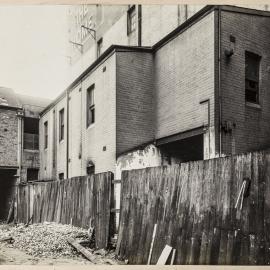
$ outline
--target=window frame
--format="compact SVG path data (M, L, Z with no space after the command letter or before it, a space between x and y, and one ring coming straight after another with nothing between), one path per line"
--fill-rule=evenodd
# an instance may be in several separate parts
M62 108L59 112L59 142L63 141L64 139L64 108Z
M260 103L260 72L261 60L261 56L255 53L249 51L245 51L245 102L259 105ZM248 75L248 62L252 63L252 66L256 75L253 77ZM249 97L249 93L255 94L255 100L253 100ZM250 87L250 84L254 84L254 87ZM257 67L253 67L255 63Z
M44 124L43 129L44 127L44 149L47 149L48 147L48 121L45 121Z
M87 95L86 100L86 126L87 128L95 123L95 84L92 84L91 86L87 88L86 95ZM91 96L91 92L93 93ZM91 118L90 116L91 113Z
M136 10L135 5L133 5L128 9L127 14L127 35L129 35L135 31L136 31Z

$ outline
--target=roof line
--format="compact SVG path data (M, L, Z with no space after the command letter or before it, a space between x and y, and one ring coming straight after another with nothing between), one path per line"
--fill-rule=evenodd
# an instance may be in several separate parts
M147 47L129 46L115 45L111 45L108 49L103 52L101 56L97 59L84 71L65 89L62 93L45 108L40 114L40 116L44 115L47 111L66 95L66 92L71 90L85 77L108 57L116 51L130 51L128 52L137 51L148 52L152 52L152 47Z
M116 51L122 51L120 50L131 51L137 51L152 52L156 50L166 43L167 41L176 36L180 30L184 29L188 26L193 22L199 18L204 14L209 11L213 9L214 6L210 5L207 5L207 6L203 8L174 30L162 39L152 46L147 47L145 46L130 46L116 45L112 45L106 50L102 53L100 57L93 62L84 72L80 75L50 104L40 113L40 116L44 115L44 114L60 100L65 96L67 91L69 91L81 80L92 70L97 66L108 56Z
M11 110L21 110L24 108L20 107L12 106L8 105L4 105L0 104L0 108L2 109Z
M208 15L208 13L214 10L214 9L218 7L214 5L207 5L185 21L159 41L155 44L154 44L152 48L156 51L157 50L166 44L166 43L180 34L189 27L195 22L199 19L203 18L204 16Z
M47 111L66 95L66 92L72 90L74 86L75 86L94 69L104 61L108 57L116 51L127 51L131 52L134 51L151 52L151 53L156 51L194 24L197 20L201 19L207 15L214 10L220 10L254 15L270 17L270 11L264 11L240 7L225 5L207 5L192 16L180 25L167 35L152 46L147 47L145 46L131 46L115 45L111 45L108 49L104 51L98 59L97 59L84 71L55 99L40 113L40 116L44 115Z

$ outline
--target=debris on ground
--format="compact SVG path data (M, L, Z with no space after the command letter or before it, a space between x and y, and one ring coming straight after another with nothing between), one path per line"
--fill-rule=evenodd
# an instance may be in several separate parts
M79 252L83 254L88 260L94 263L96 258L96 256L91 252L78 243L78 241L77 241L73 238L68 238L67 241L69 244Z
M34 224L27 226L20 224L16 226L4 227L0 227L0 239L6 237L12 237L14 240L12 246L19 249L24 251L28 254L37 257L77 257L78 255L69 245L66 240L68 236L69 237L85 239L87 238L87 230L68 225L64 225L55 223L46 223L40 224Z
M97 250L95 253L93 241L89 239L89 233L86 229L80 228L70 225L66 225L49 222L43 222L45 223L33 224L26 226L23 224L14 225L0 224L0 239L12 239L12 241L4 241L9 248L14 248L25 252L26 254L38 259L47 258L51 258L55 259L60 258L78 259L87 261L85 257L72 246L68 243L68 239L75 239L76 243L80 244L83 243L83 248L85 248L94 259L92 263L99 264L121 264L115 258L114 250L107 251L103 250Z
M0 242L4 242L13 243L14 241L15 240L11 237L2 237L4 238L0 238Z

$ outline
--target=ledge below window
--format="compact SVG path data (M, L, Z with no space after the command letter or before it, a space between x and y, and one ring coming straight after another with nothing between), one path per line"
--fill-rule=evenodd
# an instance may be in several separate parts
M23 151L28 152L34 153L38 153L39 151L39 149L23 149Z
M246 106L249 107L261 110L261 105L256 103L248 102L246 102Z
M88 130L94 127L95 125L95 123L92 123L85 129Z

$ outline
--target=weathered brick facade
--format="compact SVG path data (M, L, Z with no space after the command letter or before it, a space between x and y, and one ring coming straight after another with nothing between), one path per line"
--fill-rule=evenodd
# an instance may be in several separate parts
M155 121L154 112L155 108L154 95L154 84L153 55L149 52L117 52L116 76L117 80L116 85L117 90L116 95L117 102L116 106L117 110L116 115L116 136L117 156L122 153L127 151L139 145L151 142L155 139Z
M67 90L69 94L68 123L67 122L66 92L43 112L40 123L41 132L45 121L49 122L49 149L44 150L41 133L41 158L42 178L56 178L62 172L69 177L86 174L86 168L89 161L95 163L95 172L116 171L115 166L118 157L124 161L123 154L138 149L143 149L144 145L152 143L157 156L153 157L154 162L164 159L163 149L171 142L170 151L175 152L173 143L178 142L177 147L182 147L183 155L173 157L176 163L189 158L188 153L197 144L204 159L226 154L239 153L265 147L270 144L269 105L270 97L267 91L270 81L269 76L270 38L269 13L233 7L214 7L206 7L163 39L151 47L111 46L82 74L75 80ZM245 51L251 51L261 56L260 75L260 105L245 103ZM95 83L95 123L86 128L86 90ZM65 127L66 136L63 142L58 142L59 122L58 117L60 108L65 108ZM231 47L230 35L235 38L234 52L232 56L225 56L225 50ZM118 36L112 29L118 32L120 25L125 25L123 17L109 31L111 36ZM142 39L156 40L154 36L148 37L146 28ZM156 7L147 12L161 13L161 9ZM226 132L226 125L232 125L232 132ZM175 12L172 5L165 13ZM177 24L172 19L169 29ZM125 36L122 42L126 45L128 41ZM181 146L181 141L191 144ZM197 136L197 140L188 140L192 137ZM70 131L66 130L68 124ZM163 140L163 146L159 145ZM118 163L119 168L123 165Z
M221 86L222 108L222 123L224 126L226 121L232 124L232 132L222 132L222 152L226 154L239 153L265 148L270 146L270 73L270 16L261 16L257 14L250 14L236 13L225 10L221 12ZM251 104L245 101L245 51L253 52L261 56L260 69L259 96L259 105L255 104ZM234 45L234 53L230 58L226 57L224 51ZM231 44L230 39L230 35L235 36L235 45Z
M0 108L0 166L5 167L5 166L10 167L18 167L18 122L17 111L16 109Z

